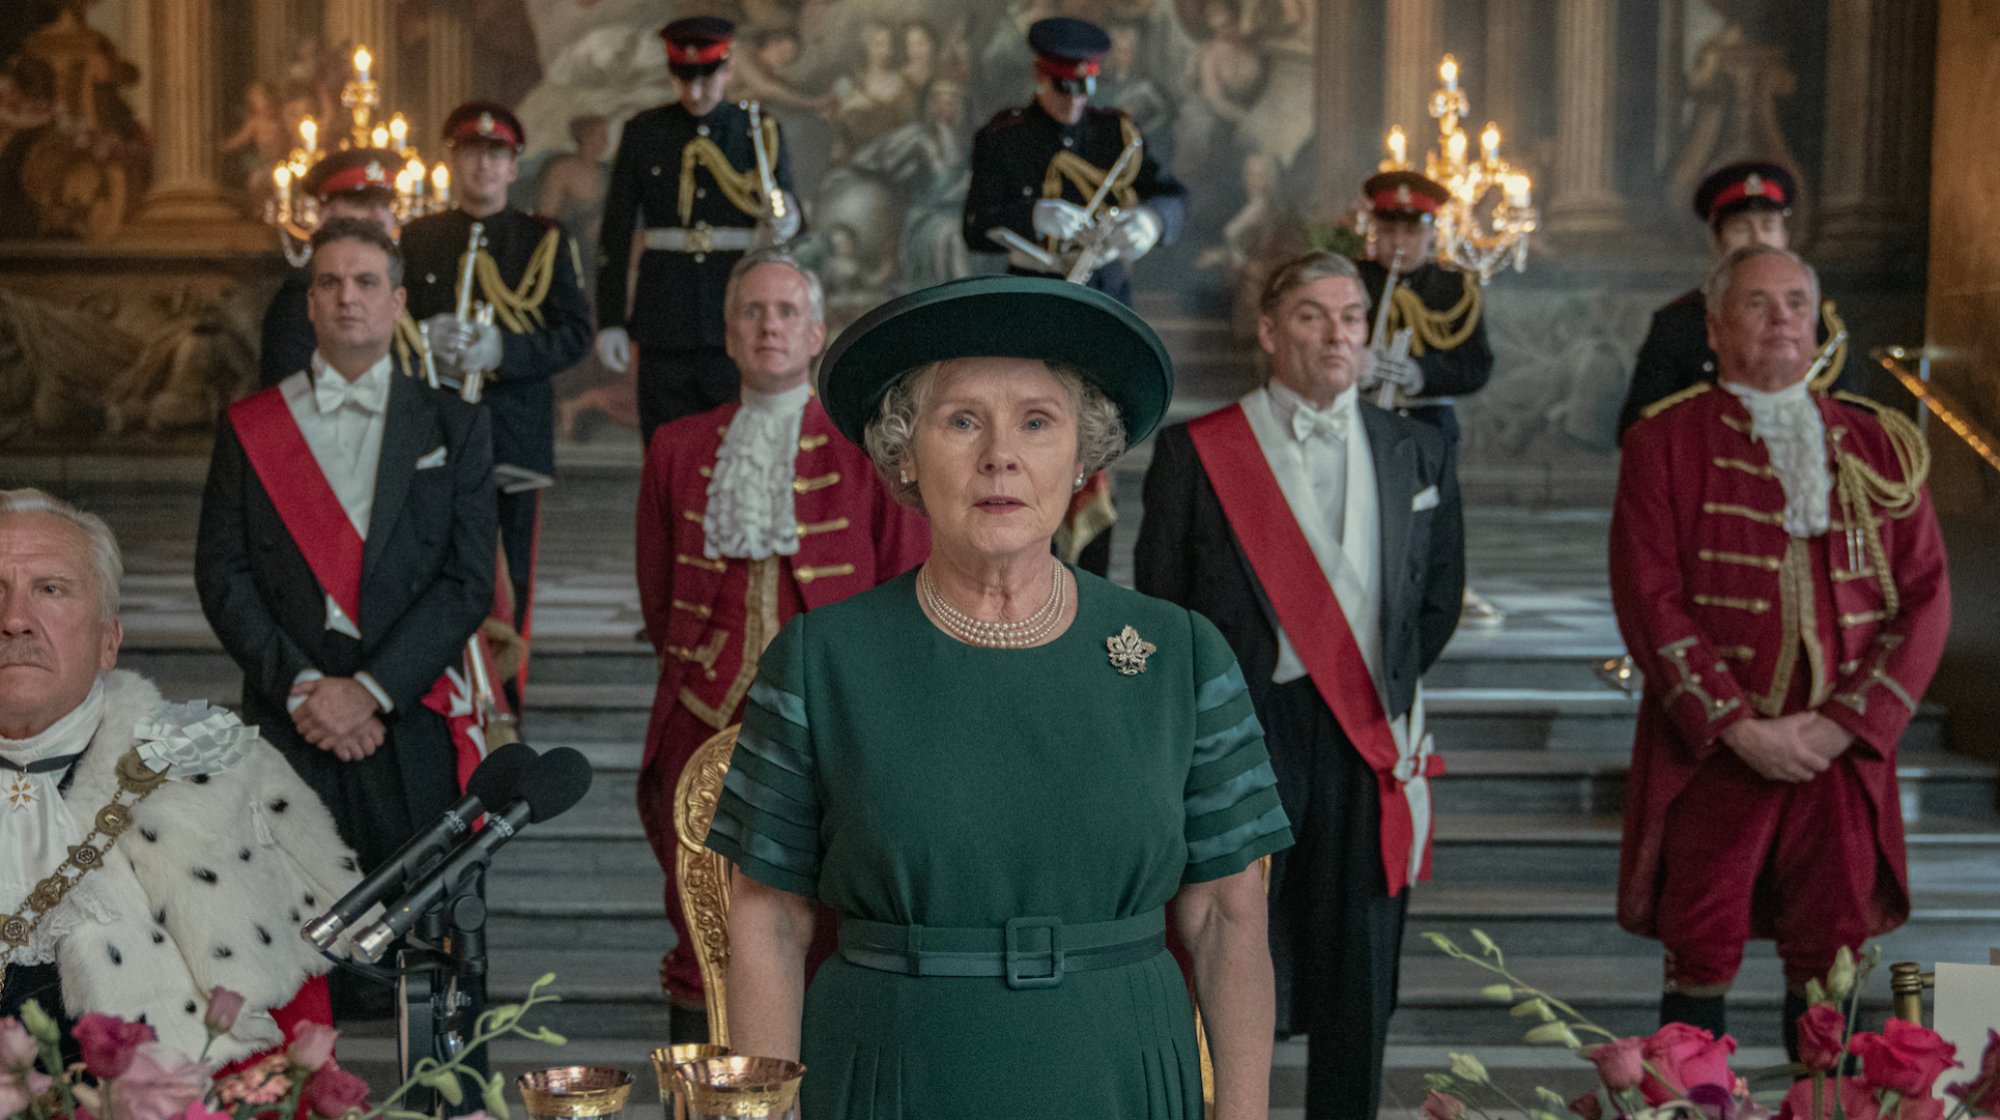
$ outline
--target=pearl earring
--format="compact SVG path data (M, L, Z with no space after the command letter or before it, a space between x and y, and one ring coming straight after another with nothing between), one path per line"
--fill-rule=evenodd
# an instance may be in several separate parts
M1079 490L1083 487L1086 480L1085 474L1080 473L1075 480L1074 487Z
M899 481L903 484L908 484L910 481L906 471L899 470Z

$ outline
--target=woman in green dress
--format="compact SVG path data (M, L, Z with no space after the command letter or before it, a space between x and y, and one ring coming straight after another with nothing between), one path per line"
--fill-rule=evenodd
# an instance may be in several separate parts
M982 277L932 287L881 306L843 333L821 367L820 395L842 433L865 445L893 492L929 517L933 552L919 571L793 620L764 653L708 844L735 863L728 995L733 1044L739 1051L805 1061L803 1114L811 1120L1202 1117L1203 1101L1188 987L1164 940L1169 920L1187 950L1214 1060L1216 1118L1265 1117L1273 1028L1273 988L1259 858L1292 842L1242 676L1220 634L1202 617L1058 563L1050 540L1081 483L1154 428L1171 396L1171 366L1155 334L1124 305L1083 287L1042 278ZM840 953L804 982L817 899L838 914Z

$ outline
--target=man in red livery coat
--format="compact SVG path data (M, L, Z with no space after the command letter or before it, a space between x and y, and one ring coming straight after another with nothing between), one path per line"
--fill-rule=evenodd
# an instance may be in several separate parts
M1750 936L1775 938L1788 983L1784 1033L1792 1051L1805 982L1828 972L1837 951L1899 926L1910 909L1896 773L1896 745L1939 661L1950 618L1943 542L1925 488L1929 453L1909 420L1857 397L1812 391L1819 281L1808 265L1785 249L1753 244L1732 252L1713 272L1704 292L1720 384L1699 384L1653 406L1625 437L1610 547L1613 600L1622 633L1647 682L1635 738L1621 860L1618 918L1627 930L1663 941L1667 959L1661 1017L1723 1032L1723 1002Z
M666 877L666 908L680 942L663 960L662 983L679 1012L700 1009L703 989L676 888L672 796L684 765L703 741L737 722L763 649L792 615L848 597L915 567L928 551L928 528L921 516L893 501L863 450L840 437L809 385L811 364L825 343L822 290L816 277L779 249L746 252L730 276L724 302L727 352L740 371L742 400L672 422L649 445L639 499L636 554L638 584L647 632L662 660L638 791L641 818Z

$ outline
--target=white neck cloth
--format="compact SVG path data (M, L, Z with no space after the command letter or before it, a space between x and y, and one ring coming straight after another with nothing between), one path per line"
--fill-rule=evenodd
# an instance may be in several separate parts
M1724 381L1722 386L1741 400L1752 416L1752 438L1766 443L1772 467L1783 487L1785 495L1784 526L1789 535L1805 538L1826 534L1830 525L1829 505L1832 481L1828 465L1824 422L1804 378L1789 386L1772 392Z
M765 559L773 555L795 555L799 547L793 484L799 435L810 388L803 384L778 394L762 394L746 388L742 391L742 405L723 437L709 490L704 523L704 553L709 558Z

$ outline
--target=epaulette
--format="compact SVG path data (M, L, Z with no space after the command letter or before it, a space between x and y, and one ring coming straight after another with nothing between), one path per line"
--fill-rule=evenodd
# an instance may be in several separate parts
M1678 391L1647 406L1642 411L1642 418L1652 418L1678 405L1695 398L1711 390L1714 386L1712 382L1703 381Z
M984 126L984 130L994 130L1019 125L1027 119L1025 109L1018 107L1003 110L998 113Z
M257 728L248 726L226 709L209 707L204 700L189 703L164 705L136 724L133 732L138 756L149 770L179 780L190 780L224 771L240 763L257 740Z

